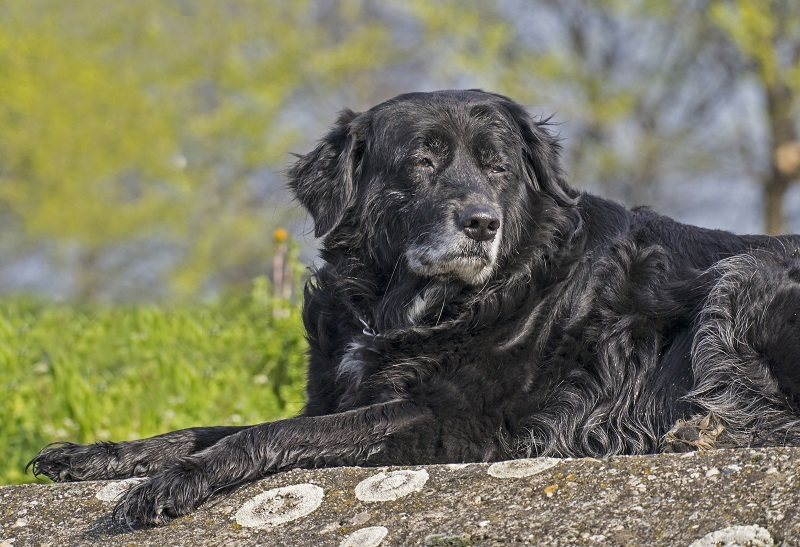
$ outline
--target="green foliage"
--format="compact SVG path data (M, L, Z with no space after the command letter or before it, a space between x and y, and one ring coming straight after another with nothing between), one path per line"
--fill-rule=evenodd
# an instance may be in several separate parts
M0 432L0 483L15 483L33 479L23 474L24 464L46 443L62 440L84 443L99 440L124 440L148 436L175 429L201 425L257 423L298 413L303 406L304 356L305 344L298 305L272 298L268 281L259 279L248 297L230 296L215 304L163 309L150 306L119 308L48 306L15 300L0 302Z
M288 105L305 89L326 90L382 63L386 53L385 27L377 22L363 26L363 3L347 0L324 6L309 1L275 2L252 0L102 2L95 0L15 0L0 3L0 229L5 232L4 251L24 254L51 244L55 252L78 257L71 265L77 269L75 297L88 301L107 291L115 276L109 274L108 255L124 245L129 270L140 257L147 258L154 242L172 249L159 296L194 298L208 289L236 285L267 270L272 250L265 238L276 226L285 225L294 210L273 202L281 181L270 169L283 167L299 130Z
M782 69L779 52L776 46L785 30L787 19L782 17L786 8L778 9L783 0L737 0L733 2L712 2L709 7L709 13L712 20L729 35L732 41L746 58L755 61L757 75L768 85L772 84L779 76ZM795 16L800 10L795 7ZM790 29L794 32L798 29Z
M726 34L745 62L745 65L754 76L758 85L764 88L785 88L793 97L792 108L796 108L798 95L800 95L800 4L787 0L744 0L726 1L716 0L710 3L708 10L710 19Z

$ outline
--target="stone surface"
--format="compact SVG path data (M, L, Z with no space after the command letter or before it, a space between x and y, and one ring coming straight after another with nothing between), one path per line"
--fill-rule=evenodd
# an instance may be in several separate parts
M727 545L800 545L800 449L760 449L756 450L723 450L699 454L617 457L605 460L581 459L505 464L491 468L486 464L423 466L396 468L344 468L290 471L244 486L228 496L213 499L196 512L160 528L127 530L115 526L110 517L115 493L129 485L104 482L0 487L0 547L103 545L159 546L254 546L258 545L365 546L419 545L440 546L491 545ZM356 495L357 485L370 485L368 492L398 492L384 501L365 501Z

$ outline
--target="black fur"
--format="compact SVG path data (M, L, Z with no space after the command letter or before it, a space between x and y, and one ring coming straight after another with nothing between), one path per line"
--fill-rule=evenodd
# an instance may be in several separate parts
M314 272L305 294L304 319L309 341L308 403L302 417L242 428L195 428L135 442L48 446L31 462L34 472L59 481L149 476L125 495L117 508L117 517L128 523L158 524L192 510L213 494L273 472L299 467L487 461L529 456L602 456L700 448L799 444L800 370L795 357L800 354L800 239L792 237L741 236L684 225L646 209L633 209L575 190L566 183L559 161L559 146L545 122L532 120L523 108L505 97L476 90L405 94L361 114L345 111L327 136L289 171L291 188L314 219L324 265Z

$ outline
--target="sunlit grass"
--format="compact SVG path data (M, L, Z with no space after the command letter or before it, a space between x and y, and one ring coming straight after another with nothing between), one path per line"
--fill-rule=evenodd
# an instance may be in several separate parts
M248 297L229 297L215 304L164 309L150 306L76 308L72 306L33 303L20 300L0 300L0 483L16 483L34 480L24 474L24 464L47 443L62 440L84 443L99 440L126 440L191 426L256 423L298 413L303 404L304 362L305 346L298 305L272 299L266 281L259 280Z

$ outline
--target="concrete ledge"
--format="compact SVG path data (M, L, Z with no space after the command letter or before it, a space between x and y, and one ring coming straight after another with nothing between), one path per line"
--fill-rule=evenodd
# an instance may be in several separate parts
M118 529L109 518L114 496L125 483L103 482L0 487L0 547L105 545L166 546L192 545L213 546L295 545L365 546L418 545L441 546L517 544L544 545L677 545L703 547L718 545L800 545L800 448L793 449L723 450L701 454L618 457L609 459L523 460L509 463L377 468L343 468L293 471L276 475L243 487L227 497L212 500L195 513L160 528L130 531Z

